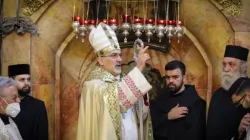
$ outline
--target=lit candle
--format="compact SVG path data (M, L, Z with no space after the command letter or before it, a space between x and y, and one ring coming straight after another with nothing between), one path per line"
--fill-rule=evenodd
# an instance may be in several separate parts
M117 19L113 18L112 17L109 21L109 24L118 24L118 23Z
M130 23L131 21L130 15L125 14L127 15L122 15L122 18L123 22L127 22Z
M142 23L143 22L142 18L136 18L135 20L134 18L134 23Z
M89 20L88 24L93 25L97 24L96 23L96 21L94 20Z
M146 24L153 24L154 22L154 20L152 19L147 19L146 22Z
M108 23L108 20L107 19L103 19L100 21L106 24Z
M183 23L182 21L178 21L178 25L181 25L182 27Z
M160 25L165 25L166 23L166 21L164 20L157 20L157 24Z
M75 17L72 17L74 21L79 21L80 19L81 18L77 16L73 16Z

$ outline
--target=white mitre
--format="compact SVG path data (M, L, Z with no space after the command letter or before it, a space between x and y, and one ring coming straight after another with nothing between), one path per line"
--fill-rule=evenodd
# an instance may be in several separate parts
M90 43L94 50L98 57L99 56L104 56L108 54L112 51L116 49L120 49L119 43L115 33L109 26L101 22L97 27L98 28L93 28L90 33L89 38Z

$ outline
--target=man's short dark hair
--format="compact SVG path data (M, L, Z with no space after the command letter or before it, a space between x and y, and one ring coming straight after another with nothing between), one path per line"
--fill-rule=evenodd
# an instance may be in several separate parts
M174 70L179 68L181 71L183 76L184 74L185 76L186 71L186 67L185 67L184 63L181 63L183 62L176 60L174 60L166 64L165 68L166 72L168 70Z

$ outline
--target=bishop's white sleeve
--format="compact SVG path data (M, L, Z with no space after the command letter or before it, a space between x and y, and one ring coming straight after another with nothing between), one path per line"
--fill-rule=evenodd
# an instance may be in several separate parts
M139 70L136 66L132 71L130 71L128 75L123 78L121 82L119 82L118 87L119 98L120 100L120 105L122 110L126 110L133 106L137 101L143 97L152 87L148 82L141 72Z

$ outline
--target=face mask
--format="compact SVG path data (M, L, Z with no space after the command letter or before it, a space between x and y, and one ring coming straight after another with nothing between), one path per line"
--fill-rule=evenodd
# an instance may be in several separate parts
M14 118L18 115L21 109L20 108L20 104L18 103L11 103L10 105L9 103L6 109L6 114L9 115Z
M18 103L13 103L9 104L2 98L5 102L7 104L8 104L5 110L5 113L10 116L14 118L18 115L21 109L20 108L20 104Z

